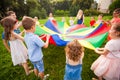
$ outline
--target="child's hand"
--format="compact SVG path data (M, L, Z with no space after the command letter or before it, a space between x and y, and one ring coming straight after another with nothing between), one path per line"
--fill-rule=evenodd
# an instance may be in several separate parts
M97 53L103 53L104 52L104 48L96 48L95 51Z

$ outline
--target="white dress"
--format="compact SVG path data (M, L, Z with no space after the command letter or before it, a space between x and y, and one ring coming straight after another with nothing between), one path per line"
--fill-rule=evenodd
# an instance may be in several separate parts
M28 56L27 52L28 54L27 49L22 41L18 39L14 39L9 41L10 43L10 47L12 60L14 66L21 63L25 63L28 58Z

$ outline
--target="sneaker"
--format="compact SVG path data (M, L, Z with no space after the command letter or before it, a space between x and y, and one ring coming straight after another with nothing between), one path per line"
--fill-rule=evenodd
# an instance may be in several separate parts
M49 76L49 74L46 74L43 79L44 80L46 80Z

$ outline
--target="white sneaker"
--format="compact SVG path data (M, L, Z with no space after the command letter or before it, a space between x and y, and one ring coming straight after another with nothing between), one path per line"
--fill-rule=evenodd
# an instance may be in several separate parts
M49 74L46 74L43 79L44 80L46 80L49 76Z

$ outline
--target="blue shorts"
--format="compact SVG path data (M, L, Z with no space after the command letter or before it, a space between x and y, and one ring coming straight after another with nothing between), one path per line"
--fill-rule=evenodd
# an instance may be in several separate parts
M43 60L39 60L41 61L32 62L33 66L34 64L34 69L36 69L40 72L44 72L44 65Z

